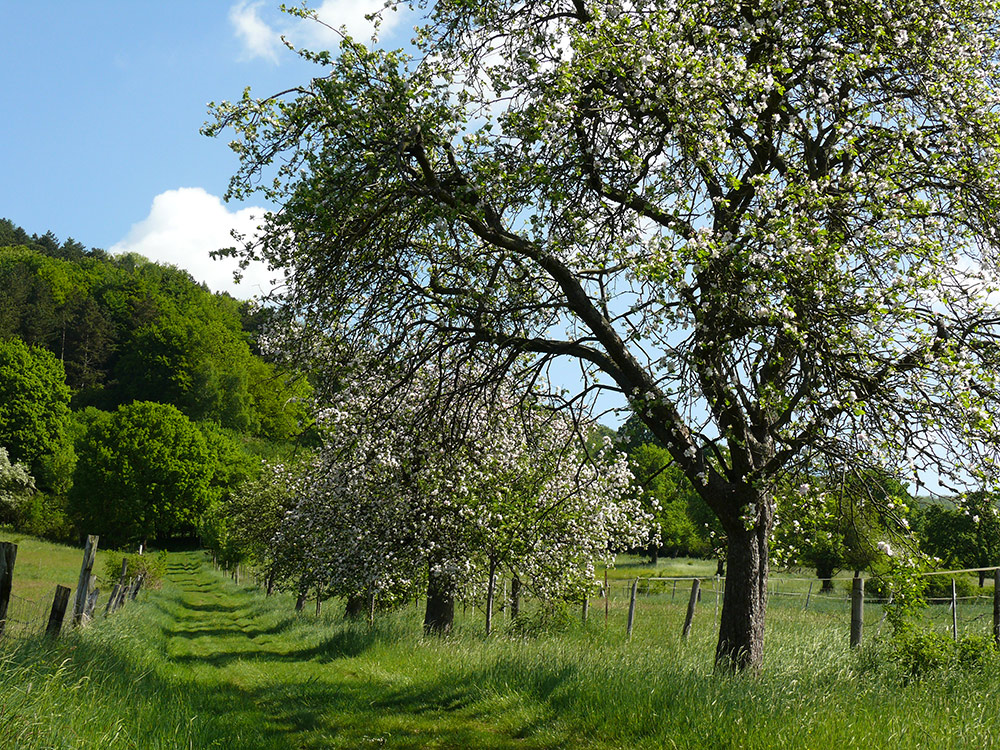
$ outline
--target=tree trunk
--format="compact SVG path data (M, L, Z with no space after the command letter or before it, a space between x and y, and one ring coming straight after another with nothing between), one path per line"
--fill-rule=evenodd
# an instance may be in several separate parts
M821 592L828 592L834 589L833 581L834 569L833 565L821 559L815 563L817 576L821 581Z
M358 620L367 615L368 611L369 599L366 595L352 595L347 598L345 610L344 619L349 620Z
M300 612L303 610L308 591L308 586L304 582L301 583L295 607L295 612Z
M485 628L487 636L491 635L492 631L493 609L497 578L496 573L497 565L495 560L491 558L490 561L489 576L486 607L486 623Z
M767 595L769 536L774 513L768 501L757 504L761 516L752 530L748 531L741 527L728 529L727 575L716 655L716 668L726 671L759 671L763 661L764 630Z
M510 618L512 621L517 619L519 613L521 581L516 575L511 579L510 600Z
M650 543L648 549L648 553L650 560L650 564L654 566L658 564L659 554L659 545L658 540Z
M716 575L720 577L725 577L725 558L721 557L717 559L717 564Z
M276 575L273 570L269 572L266 581L266 596L269 597L273 594L273 590L274 588Z
M451 575L437 571L432 563L429 572L424 627L425 633L435 635L444 635L451 631L454 618L454 582Z

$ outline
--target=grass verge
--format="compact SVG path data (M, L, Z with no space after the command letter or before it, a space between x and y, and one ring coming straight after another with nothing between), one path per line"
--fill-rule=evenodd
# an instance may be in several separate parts
M762 675L731 677L711 673L713 599L704 598L690 641L678 638L687 601L671 601L667 593L642 599L632 640L624 638L624 602L613 602L607 625L596 605L586 626L571 616L520 636L504 633L484 639L480 612L468 611L448 639L424 638L420 630L420 612L412 606L380 618L374 627L342 622L332 605L322 617L295 614L288 596L270 598L212 572L198 553L171 554L165 586L136 605L52 644L13 641L0 648L0 747L33 748L811 748L927 748L994 747L1000 724L992 708L1000 697L995 658L967 668L940 669L916 680L905 675L886 644L873 644L860 653L849 653L843 612L774 600L769 615L767 666ZM877 613L871 613L869 634L877 630Z

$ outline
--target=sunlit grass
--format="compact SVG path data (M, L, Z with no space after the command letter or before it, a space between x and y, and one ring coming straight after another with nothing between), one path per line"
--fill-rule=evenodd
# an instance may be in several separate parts
M290 595L269 598L213 572L198 553L172 554L166 585L121 613L52 644L8 644L0 648L0 685L13 686L0 701L0 747L218 748L768 748L993 747L1000 723L993 715L1000 683L989 669L952 669L909 680L892 658L878 606L866 610L866 647L859 655L848 648L848 613L842 591L829 598L813 597L806 611L803 597L775 597L770 606L765 670L759 675L728 676L713 674L715 598L708 580L689 641L680 639L689 588L639 597L632 639L624 635L628 599L616 592L605 617L602 601L594 599L586 625L575 605L547 631L541 627L512 633L502 611L494 637L484 637L482 611L459 608L455 633L444 639L423 637L418 606L379 616L375 625L342 622L336 602L327 603L322 617L295 613ZM988 632L992 620L971 609L963 613L964 632ZM939 606L931 615L938 630L951 623Z

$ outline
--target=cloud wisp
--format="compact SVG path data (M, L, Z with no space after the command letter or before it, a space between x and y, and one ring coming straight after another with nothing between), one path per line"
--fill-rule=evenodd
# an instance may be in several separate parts
M341 33L345 33L357 40L371 39L376 33L376 23L368 18L384 10L384 0L324 0L314 9L320 22L310 19L294 19L288 16L264 19L260 12L263 3L240 0L231 7L229 17L234 33L243 46L243 59L251 60L260 58L278 65L283 36L294 46L316 50L337 48L341 39ZM391 9L381 13L381 21L377 30L380 35L390 34L410 11Z
M262 58L276 64L278 63L278 52L282 46L280 34L261 18L258 11L262 3L258 2L251 3L247 0L242 0L231 7L229 14L229 19L235 34L242 44L243 48L243 59L250 60L257 58Z

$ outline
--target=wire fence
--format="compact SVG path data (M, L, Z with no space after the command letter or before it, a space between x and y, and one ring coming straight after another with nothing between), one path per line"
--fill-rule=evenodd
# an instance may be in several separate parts
M75 592L68 587L57 584L52 602L31 600L13 593L14 573L17 545L9 542L0 542L0 638L29 637L45 634L52 637L59 636L70 602L70 594L74 594L71 618L73 625L84 624L95 618L100 591L96 586L96 578L92 572L96 557L98 537L89 535L84 551L80 574ZM127 577L127 566L124 560L119 579L113 586L104 604L104 615L109 615L136 598L145 578L143 570L133 577Z
M38 635L44 631L49 615L47 606L42 603L11 594L9 599L4 628L4 635L12 637L30 637Z
M893 602L892 595L866 594L863 578L833 579L825 582L817 578L779 577L768 583L768 607L794 608L842 619L846 633L851 632L851 645L860 645L863 633L881 634ZM952 576L951 596L926 597L927 607L922 614L924 622L934 628L948 631L957 640L968 635L989 636L1000 646L1000 578L998 567L930 571L924 576ZM650 616L653 603L680 605L691 600L683 631L688 632L695 608L701 610L714 605L715 623L718 624L725 590L726 576L697 577L699 576L653 576L619 579L595 587L594 593L605 602L605 611L621 607L624 599L629 599L627 627L630 635L633 627L642 627L636 618L636 609L645 610L643 616ZM957 580L970 574L982 574L982 593L958 595Z

